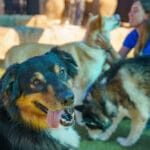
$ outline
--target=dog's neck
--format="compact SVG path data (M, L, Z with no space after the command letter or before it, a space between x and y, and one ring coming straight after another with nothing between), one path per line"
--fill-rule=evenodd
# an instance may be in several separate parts
M95 31L90 32L92 31L87 31L85 35L84 42L85 43L89 46L92 47L98 46L96 43L96 38L99 32L99 30L93 30Z

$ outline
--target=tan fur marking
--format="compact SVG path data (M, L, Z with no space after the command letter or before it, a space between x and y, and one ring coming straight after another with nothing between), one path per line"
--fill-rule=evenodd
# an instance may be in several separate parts
M47 109L54 110L60 110L65 109L65 106L62 106L58 100L57 100L53 91L49 85L48 89L48 93L46 94L37 93L25 96L21 96L17 101L16 105L19 107L21 115L23 119L28 125L32 125L34 127L39 129L43 129L48 128L48 126L46 120L46 114L34 105L34 103L35 101L41 104L47 108Z

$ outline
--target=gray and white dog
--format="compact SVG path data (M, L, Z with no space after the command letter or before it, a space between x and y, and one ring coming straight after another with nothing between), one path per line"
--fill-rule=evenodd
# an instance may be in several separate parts
M126 138L122 137L118 137L117 140L118 143L123 146L130 146L136 143L142 134L150 115L150 56L139 56L139 57L127 59L123 59L115 62L112 67L102 74L95 82L91 89L90 93L92 97L91 103L93 103L93 98L99 105L99 116L100 120L107 120L112 120L112 124L109 126L105 123L109 127L107 127L106 131L102 132L98 131L98 129L96 133L93 129L88 128L91 138L95 139L99 139L104 141L109 139L109 138L116 129L121 120L125 117L129 117L131 120L131 129L129 134ZM98 107L91 104L91 107ZM92 124L94 124L94 118L93 120ZM89 110L94 110L93 108ZM105 119L104 118L105 115Z

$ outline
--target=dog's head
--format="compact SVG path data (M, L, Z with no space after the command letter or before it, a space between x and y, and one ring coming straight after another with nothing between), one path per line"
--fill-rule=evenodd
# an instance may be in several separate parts
M73 111L74 95L71 88L71 83L72 79L77 75L77 66L72 56L66 52L60 51L55 47L52 51L40 56L35 57L31 58L20 64L15 64L9 67L1 79L0 84L0 100L2 104L2 108L4 106L11 119L24 124L29 127L42 130L49 128L58 128L59 124L66 125L71 125L74 120L73 115Z
M95 43L97 39L98 34L103 33L109 41L110 37L110 32L114 29L118 27L119 27L120 23L120 22L118 15L110 16L112 17L105 17L100 15L102 14L97 14L99 15L91 16L90 15L87 25L87 31L85 36L85 40L87 44L92 46L96 46Z
M116 15L113 15L109 17L107 17L103 16L102 19L102 26L103 24L102 32L105 33L106 36L109 40L110 38L110 32L116 28L120 26L120 16L118 14L114 14Z
M79 105L75 106L75 109L83 114L82 115L83 122L88 130L94 130L92 131L96 130L105 131L111 124L111 120L110 120L103 114L101 109L102 109L98 102L96 100L92 99L88 99L84 100L82 105Z
M128 107L128 103L130 100L130 99L127 93L124 89L123 84L123 79L120 74L120 71L124 65L124 60L121 59L114 62L110 68L102 73L94 83L92 86L90 93L93 98L96 99L103 109L102 108L102 113L109 118L112 118L117 116L118 114L118 109L121 104L124 107Z
M103 131L104 131L111 125L113 117L117 117L116 116L118 113L118 104L116 100L121 98L120 93L121 86L118 86L120 83L118 79L119 78L114 78L114 75L111 74L115 72L113 72L107 71L96 80L92 86L89 91L89 96L88 96L86 101L84 101L82 105L76 106L75 109L76 109L82 113L82 115L83 121L88 128L92 130L95 129L99 129ZM119 92L114 92L112 91L116 90Z

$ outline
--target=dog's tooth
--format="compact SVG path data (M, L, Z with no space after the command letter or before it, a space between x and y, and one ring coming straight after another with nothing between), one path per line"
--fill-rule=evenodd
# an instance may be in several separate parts
M69 126L73 124L74 120L74 111L73 113L72 109L66 109L68 110L64 110L64 112L61 116L60 123L65 126Z

